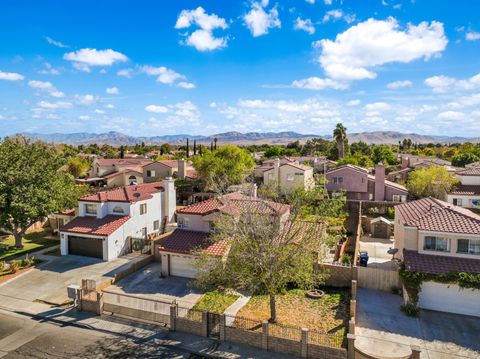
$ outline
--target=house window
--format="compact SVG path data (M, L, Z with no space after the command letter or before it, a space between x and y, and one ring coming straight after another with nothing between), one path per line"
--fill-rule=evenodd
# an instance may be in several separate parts
M88 215L96 215L97 213L97 205L95 204L85 204L85 213Z
M333 183L336 184L342 184L343 182L343 177L341 176L337 176L333 177Z
M290 174L287 174L287 181L293 181L294 179L294 175Z
M124 213L124 209L122 207L118 206L117 206L113 208L112 212L118 214L122 214Z
M458 239L458 244L457 253L468 254L472 254L479 255L480 253L480 240L476 239Z
M449 240L446 238L430 236L426 236L424 240L424 250L436 251L447 252L449 251Z
M147 212L147 205L148 204L144 203L140 205L140 215L146 214Z
M458 206L462 206L462 199L460 198L453 198L453 204Z
M365 177L362 177L362 183L365 183Z
M189 226L188 222L188 218L183 217L179 217L177 222L178 228L185 229L187 229Z
M155 170L147 170L147 177L155 177Z
M159 230L160 226L159 228L159 220L155 220L153 223L153 229L155 230Z

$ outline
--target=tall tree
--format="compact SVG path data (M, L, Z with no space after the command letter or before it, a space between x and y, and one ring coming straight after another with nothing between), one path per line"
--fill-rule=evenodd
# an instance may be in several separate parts
M415 171L410 174L408 179L406 185L414 197L419 198L431 196L443 200L445 199L445 194L451 191L454 185L460 182L456 178L449 174L446 168L442 166L432 166L432 167Z
M197 153L197 148L196 141L194 138L193 149L193 155L195 156Z
M90 167L90 164L88 160L78 157L73 157L68 160L67 165L67 171L75 178L82 177L86 175Z
M189 145L189 140L187 137L186 144L186 157L189 158L189 152L190 154Z
M336 127L333 132L333 136L337 144L338 152L338 158L340 159L344 157L345 155L345 143L347 139L346 129L343 125L342 123L337 123Z
M121 145L120 148L120 159L124 159L124 153L125 149L123 145Z
M214 150L218 149L217 148L217 142L218 140L215 136L214 141Z
M41 142L33 142L21 136L6 138L0 143L0 227L13 235L15 239L15 247L22 247L22 240L28 228L36 222L43 219L48 215L64 209L75 206L81 190L74 185L73 177L64 170L65 160L53 147Z

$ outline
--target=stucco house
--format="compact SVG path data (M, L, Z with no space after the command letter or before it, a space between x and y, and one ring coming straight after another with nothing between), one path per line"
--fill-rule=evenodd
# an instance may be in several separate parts
M277 158L270 161L266 161L260 166L254 167L254 175L256 184L275 182L279 184L283 188L289 190L297 188L310 188L314 186L313 167L307 166L286 158L281 159Z
M180 179L194 178L196 174L195 170L190 162L183 159L177 160L160 160L149 163L143 166L143 178L146 183L152 182L159 181L165 178L175 176Z
M169 236L156 242L157 257L161 258L162 275L194 278L198 272L195 263L196 251L201 250L209 254L225 258L229 249L226 242L212 242L209 236L213 228L215 219L220 213L237 216L248 206L252 206L266 214L273 214L278 217L280 221L288 219L290 211L290 206L243 195L239 192L234 192L187 206L177 210L177 229Z
M341 191L345 191L347 199L352 200L377 201L382 201L405 202L408 197L408 190L402 185L386 180L384 165L380 163L376 166L374 175L370 174L367 169L349 164L341 166L326 173L327 182L326 187L328 192Z
M141 158L117 159L112 159L96 158L93 162L90 170L86 179L76 180L81 183L87 183L100 185L110 188L122 186L127 186L131 184L140 184L144 182L143 177L143 166L152 162L152 160Z
M457 171L455 176L460 180L460 183L455 186L446 196L447 202L466 208L480 208L480 166L476 167L471 167Z
M399 249L399 257L403 258L406 270L437 275L445 275L455 272L480 273L480 216L464 208L430 197L395 206L395 227L394 231L395 247ZM462 289L455 283L441 283L433 281L422 282L418 306L421 308L476 316L480 316L480 290Z
M131 240L137 238L146 238L161 231L163 226L173 221L176 204L176 196L174 182L171 178L162 182L158 182L121 187L81 197L78 202L78 216L71 220L59 229L61 243L60 247L62 255L72 254L96 257L108 262L131 250Z

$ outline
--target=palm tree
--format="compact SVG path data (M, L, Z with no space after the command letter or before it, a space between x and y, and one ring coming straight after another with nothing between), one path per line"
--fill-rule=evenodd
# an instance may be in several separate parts
M347 129L344 127L342 123L338 123L335 128L333 132L333 136L337 144L338 152L338 158L340 159L344 157L345 153L346 132Z

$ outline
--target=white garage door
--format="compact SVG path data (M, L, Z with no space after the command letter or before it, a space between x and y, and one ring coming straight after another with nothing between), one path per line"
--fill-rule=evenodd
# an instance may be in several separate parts
M454 284L445 284L433 282L423 282L419 298L419 307L421 308L439 311L476 316L480 316L480 290L462 289Z
M196 269L195 262L194 258L189 256L175 255L171 254L170 257L170 276L176 276L190 278L195 278L197 270Z

